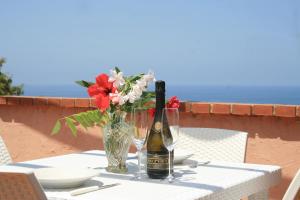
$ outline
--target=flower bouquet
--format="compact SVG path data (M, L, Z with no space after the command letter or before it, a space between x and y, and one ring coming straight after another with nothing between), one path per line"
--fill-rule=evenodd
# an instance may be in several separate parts
M111 72L110 76L104 73L97 76L95 83L89 82L82 80L76 82L81 85L88 88L87 91L90 97L94 98L96 106L99 109L79 113L60 119L56 122L51 134L57 134L61 128L61 121L65 121L66 124L70 129L73 135L77 136L77 126L80 125L86 129L96 125L103 128L103 133L104 147L108 161L107 171L122 173L127 171L125 163L130 145L132 141L133 126L126 121L126 115L132 111L136 107L140 107L149 108L153 107L153 99L155 96L154 92L147 91L147 88L150 83L154 81L154 75L151 71L146 74L141 74L125 77L119 68L115 67Z
M126 172L127 170L125 163L130 145L132 141L133 131L133 125L127 121L127 114L132 112L135 107L149 109L150 113L155 114L154 101L155 93L147 90L149 84L155 80L154 74L151 70L146 74L141 73L141 74L130 76L124 76L122 71L117 66L114 69L110 71L111 75L109 76L103 73L97 76L95 83L82 80L76 82L82 86L87 87L87 91L90 97L95 98L95 104L98 109L86 111L62 118L57 121L52 131L52 134L57 134L61 128L62 120L68 126L74 136L77 136L77 129L79 125L86 129L90 127L99 126L103 128L103 135L104 147L108 161L107 171L121 173ZM165 104L169 107L179 107L179 100L175 97L173 97Z

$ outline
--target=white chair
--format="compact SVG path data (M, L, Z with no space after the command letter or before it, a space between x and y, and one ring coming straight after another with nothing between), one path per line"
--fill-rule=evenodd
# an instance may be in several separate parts
M245 156L247 140L247 133L245 132L230 130L211 128L180 128L180 134L179 139L176 148L181 149L187 150L193 153L192 159L201 160L209 160L211 161L216 160L220 161L241 162L245 162Z
M299 169L289 186L283 198L283 200L300 200L300 169Z
M3 165L12 163L12 160L10 155L4 142L1 137L0 135L0 166Z
M35 176L32 172L0 172L0 199L3 200L47 200L46 196Z

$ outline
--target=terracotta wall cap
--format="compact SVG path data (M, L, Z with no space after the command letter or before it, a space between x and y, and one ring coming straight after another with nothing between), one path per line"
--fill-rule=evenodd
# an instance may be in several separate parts
M225 115L250 116L284 117L295 117L300 118L300 105L290 105L268 104L254 104L232 103L208 102L192 102L187 101L183 102L180 102L180 112L184 112L188 113L190 112L194 114L202 114ZM0 96L0 106L11 106L15 105L34 106L51 106L71 108L90 108L95 109L96 107L94 98L74 98L54 97L22 96Z

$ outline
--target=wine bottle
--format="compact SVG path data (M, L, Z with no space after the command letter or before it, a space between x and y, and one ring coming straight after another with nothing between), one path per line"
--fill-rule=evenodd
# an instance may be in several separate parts
M171 162L171 168L173 168L173 150L171 153L171 161L169 161L168 152L166 148L163 143L162 137L161 133L168 137L172 137L170 130L168 126L167 120L163 121L164 126L164 131L161 130L162 126L161 122L162 116L162 112L165 105L165 81L158 81L155 83L156 103L156 109L153 123L148 137L147 144L147 173L149 178L158 179L162 179L168 176L169 166L169 162Z

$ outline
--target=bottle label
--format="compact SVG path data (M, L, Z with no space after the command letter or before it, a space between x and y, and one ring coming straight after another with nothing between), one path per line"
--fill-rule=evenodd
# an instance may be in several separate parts
M155 123L154 127L157 132L160 132L161 130L162 125L161 122L155 122Z
M147 168L150 169L168 169L169 167L169 162L168 153L167 155L151 154L148 153L147 156Z

